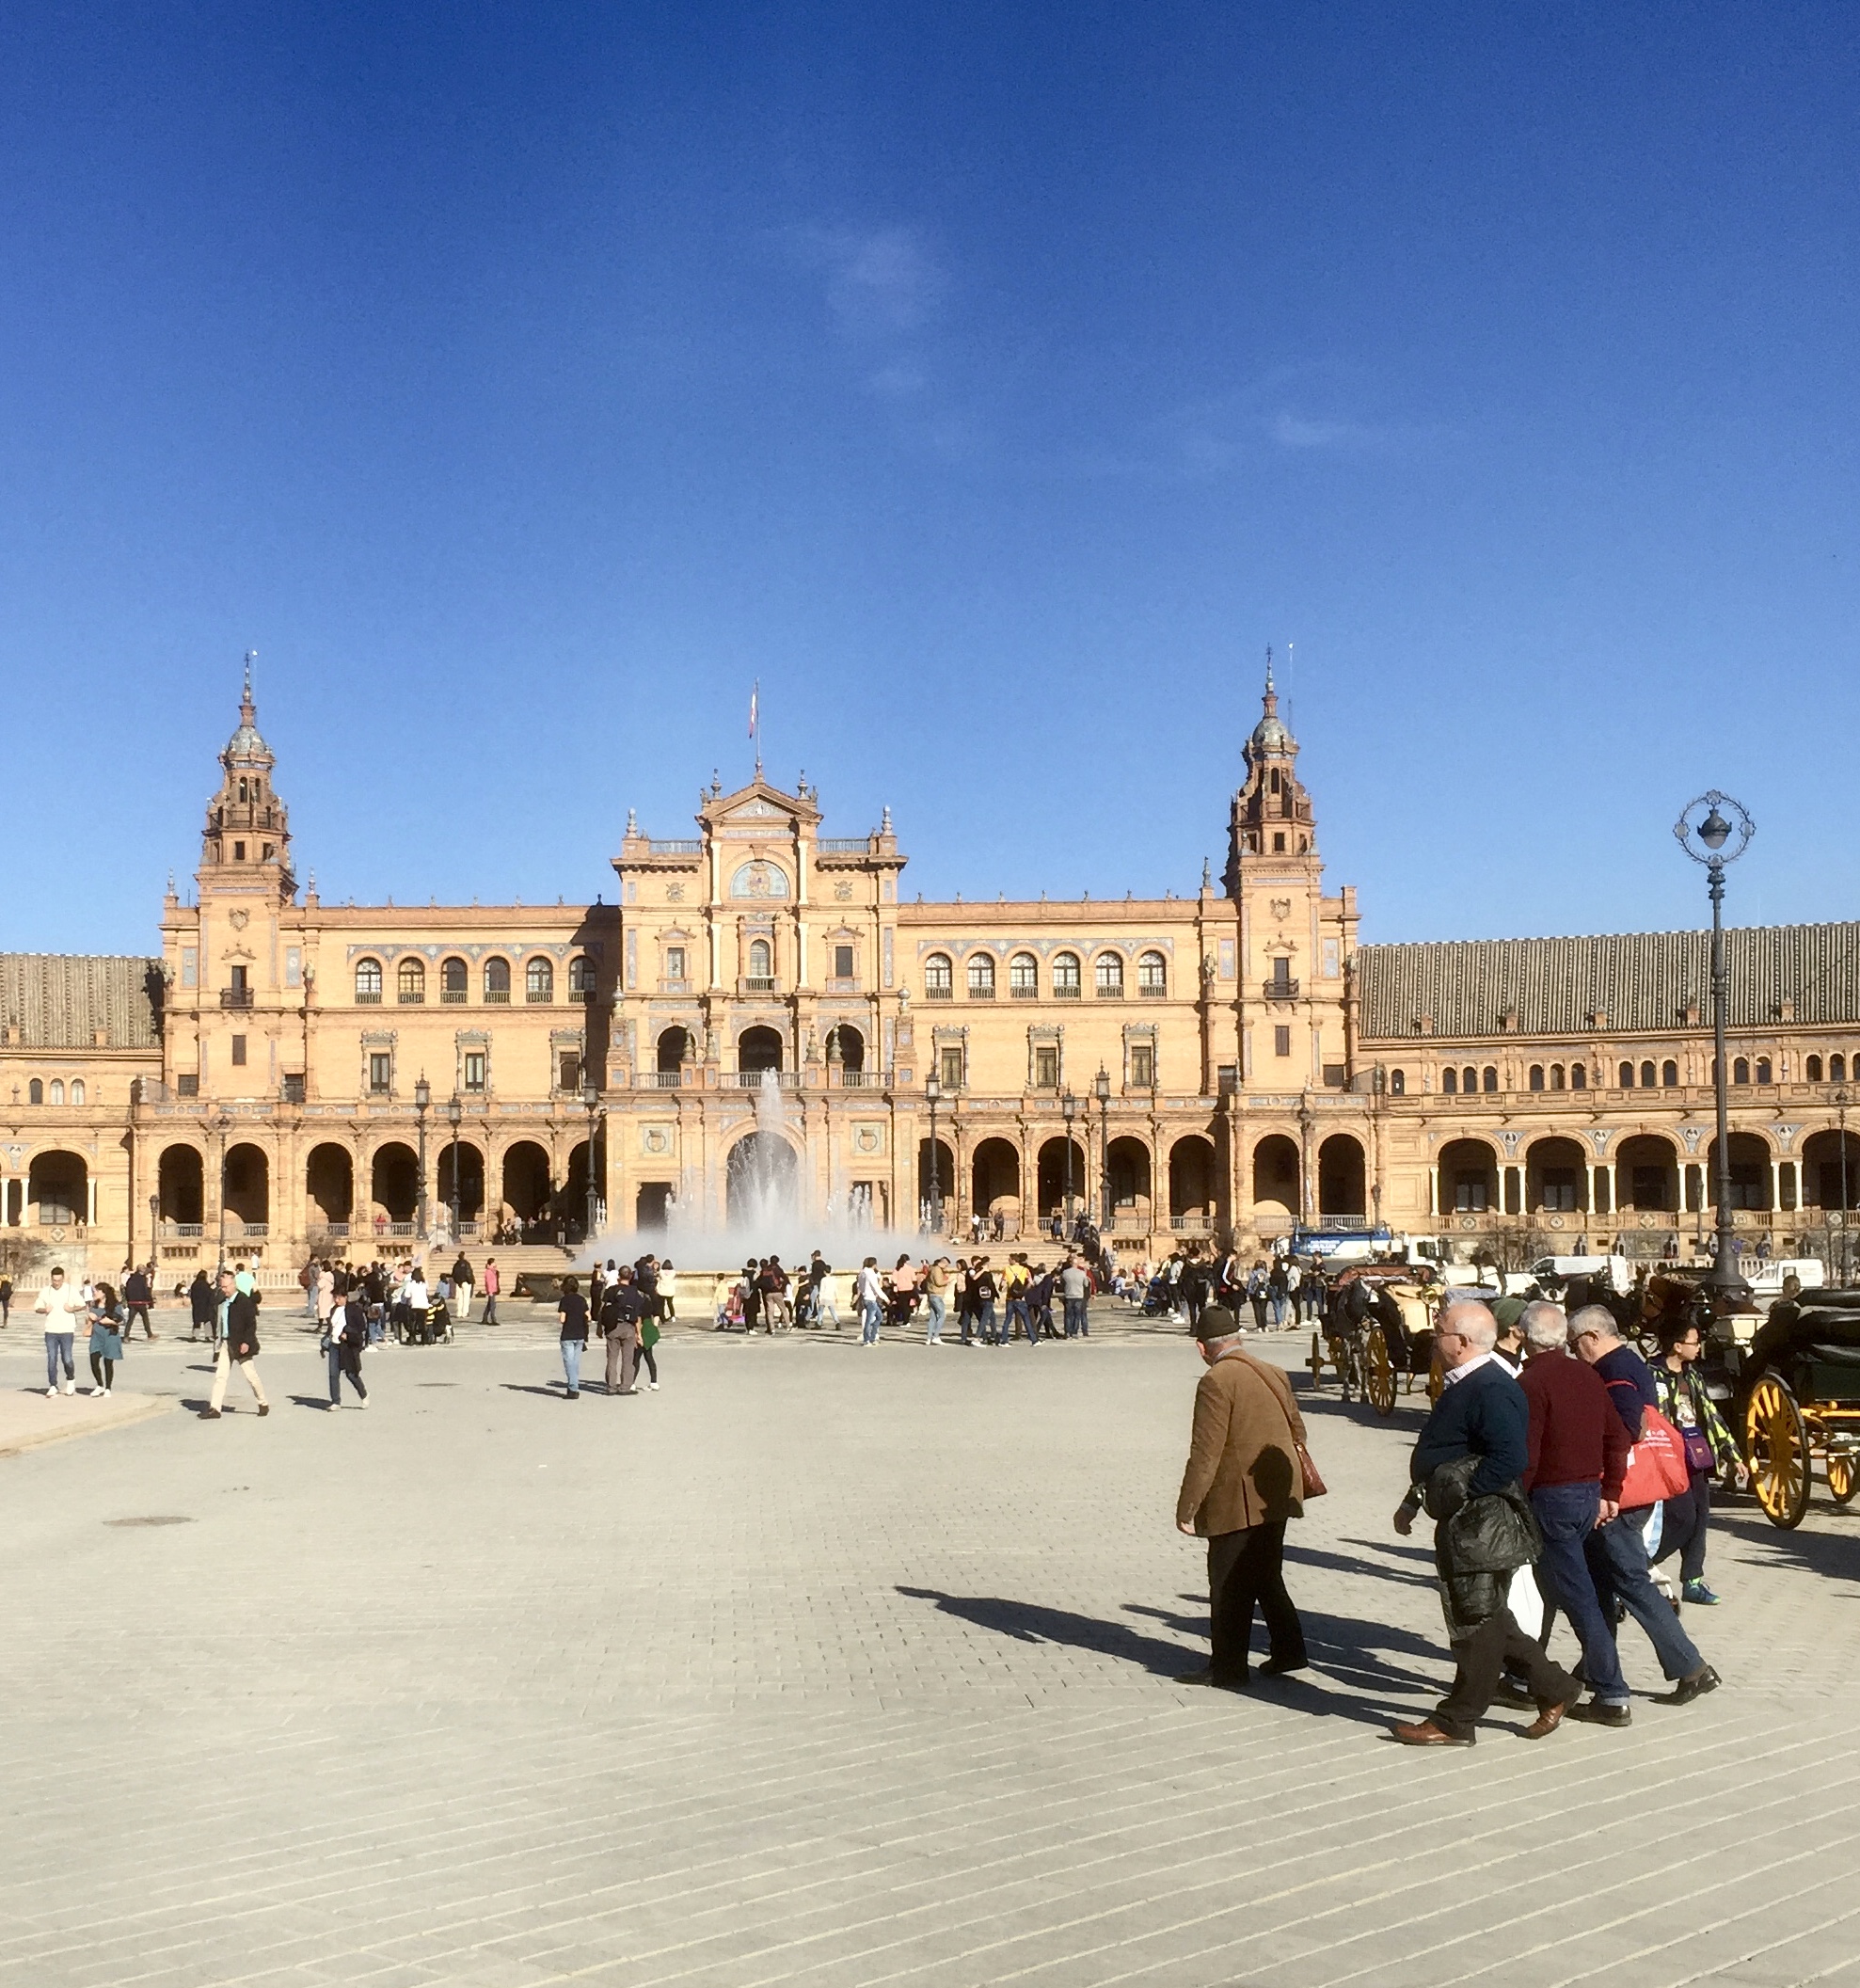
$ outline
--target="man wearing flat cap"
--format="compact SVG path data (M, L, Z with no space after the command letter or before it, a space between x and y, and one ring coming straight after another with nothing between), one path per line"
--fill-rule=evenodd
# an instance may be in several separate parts
M1248 1649L1255 1610L1264 1616L1270 1652L1261 1674L1274 1676L1305 1668L1307 1657L1300 1621L1282 1581L1282 1558L1286 1520L1302 1514L1304 1481L1300 1455L1304 1427L1286 1372L1247 1352L1236 1315L1223 1304L1204 1308L1193 1330L1206 1369L1196 1391L1190 1451L1175 1515L1180 1532L1207 1538L1212 1651L1209 1668L1176 1680L1231 1690L1246 1689L1248 1678Z

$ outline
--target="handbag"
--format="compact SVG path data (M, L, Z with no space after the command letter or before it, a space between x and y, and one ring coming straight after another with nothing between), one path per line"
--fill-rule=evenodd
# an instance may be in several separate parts
M1685 1449L1675 1427L1657 1408L1644 1406L1640 1439L1630 1448L1620 1503L1624 1509L1636 1509L1687 1493L1691 1487Z
M1294 1439L1302 1476L1302 1497L1307 1501L1327 1494L1327 1488L1305 1444Z
M1716 1471L1716 1456L1704 1432L1695 1425L1680 1428L1684 1457L1690 1472L1710 1474Z

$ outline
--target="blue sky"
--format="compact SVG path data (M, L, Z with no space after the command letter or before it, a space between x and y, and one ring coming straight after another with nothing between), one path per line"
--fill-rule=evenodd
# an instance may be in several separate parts
M248 646L299 855L328 899L592 899L632 804L654 834L686 835L701 782L746 777L748 688L760 677L770 774L808 771L837 834L861 832L888 803L926 896L1187 891L1216 859L1267 642L1276 644L1332 881L1359 885L1366 937L1391 938L1694 924L1704 893L1668 834L1682 803L1711 784L1740 794L1759 822L1731 899L1741 923L1860 914L1849 834L1856 731L1856 77L1860 12L1850 6L1408 6L396 7L6 8L0 86L0 663L12 811L0 946L71 951L148 947L167 867L187 874Z

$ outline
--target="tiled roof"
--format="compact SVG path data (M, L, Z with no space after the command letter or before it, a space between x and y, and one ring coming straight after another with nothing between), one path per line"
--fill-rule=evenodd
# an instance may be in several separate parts
M160 985L160 962L137 957L0 953L0 1025L20 1027L23 1047L64 1049L91 1048L97 1029L104 1029L109 1048L148 1048L159 1039L153 990Z
M1505 1010L1515 1010L1514 1031L1526 1035L1563 1035L1592 1031L1594 1015L1605 1014L1609 1032L1665 1031L1679 1026L1689 1004L1709 1023L1710 1011L1710 933L1703 930L1565 937L1363 946L1355 956L1362 1039L1415 1038L1427 1016L1435 1037L1498 1037ZM1860 1024L1860 923L1733 929L1725 932L1729 1025L1755 1027L1778 1022L1783 1003L1791 1001L1796 1025Z

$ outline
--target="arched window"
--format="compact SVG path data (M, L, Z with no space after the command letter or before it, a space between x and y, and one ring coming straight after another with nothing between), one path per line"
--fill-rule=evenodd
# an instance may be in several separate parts
M1389 1089L1391 1095L1402 1096L1406 1094L1406 1080L1405 1070L1395 1067L1389 1072Z
M1570 1067L1571 1089L1580 1090L1586 1089L1587 1073L1586 1066L1579 1064Z
M72 1081L70 1096L72 1106L83 1106L86 1103L86 1087L84 1081L80 1079Z
M1760 1085L1767 1085L1773 1082L1771 1058L1758 1058L1756 1064L1756 1082Z
M423 963L418 958L405 958L400 962L397 971L397 995L400 1004L418 1004L425 1001L425 975Z
M1033 955L1025 953L1013 955L1009 964L1010 995L1017 999L1032 999L1038 996L1038 962Z
M578 954L571 959L569 970L571 992L577 994L591 994L596 990L596 974L593 962L587 955Z
M1121 998L1124 992L1124 965L1121 956L1115 953L1105 952L1097 957L1094 968L1095 994L1100 998Z
M29 1080L28 1090L28 1104L40 1106L44 1102L44 1088L41 1080L36 1078Z
M1442 1089L1445 1094L1453 1095L1457 1093L1458 1082L1457 1071L1449 1065L1442 1074Z
M1634 1066L1630 1061L1622 1061L1618 1068L1618 1088L1629 1089L1634 1087L1635 1076Z
M1543 1066L1532 1065L1529 1072L1529 1089L1533 1091L1542 1091L1545 1088L1545 1074Z
M1731 1078L1733 1084L1741 1086L1750 1083L1750 1066L1747 1058L1741 1057L1733 1059Z
M1678 1070L1677 1062L1669 1059L1662 1063L1661 1082L1662 1088L1678 1088Z
M1475 1093L1477 1087L1477 1072L1472 1066L1467 1066L1462 1073L1462 1091L1469 1095Z
M926 999L946 1000L952 998L953 984L951 962L946 955L933 954L926 961L924 969Z
M56 1107L65 1105L65 1088L62 1080L54 1080L50 1084L50 1103Z
M1167 964L1162 953L1151 951L1140 956L1137 967L1137 980L1139 994L1148 997L1161 997L1167 994Z
M538 957L531 959L526 967L526 1000L531 1003L548 1003L553 998L553 965L547 958Z
M1651 1060L1641 1063L1640 1079L1641 1087L1645 1089L1653 1089L1656 1085L1656 1066Z
M1052 970L1052 992L1056 998L1078 998L1080 992L1080 962L1077 956L1070 952L1062 952L1055 956Z
M1822 1082L1823 1073L1822 1059L1818 1056L1811 1055L1805 1060L1805 1080L1812 1083Z
M1830 1081L1838 1083L1846 1081L1847 1068L1846 1058L1841 1055L1833 1055L1829 1060L1828 1073Z
M509 962L501 958L492 958L485 962L484 969L484 999L488 1004L504 1004L509 1002L511 992L511 971Z
M966 968L966 982L968 996L973 999L993 999L995 993L995 964L991 955L978 953L969 959Z
M1483 1072L1483 1090L1486 1093L1497 1093L1499 1087L1499 1074L1496 1066L1486 1066Z
M468 998L468 970L466 961L455 957L445 960L441 965L441 1002L449 1004L463 1004Z
M383 996L383 975L379 962L370 958L358 962L355 971L355 993L358 1005L379 1005Z
M751 981L772 982L772 949L771 942L765 938L756 938L751 941L748 953L748 969Z
M1566 1072L1564 1066L1557 1064L1550 1066L1550 1089L1553 1091L1562 1091L1566 1087Z

